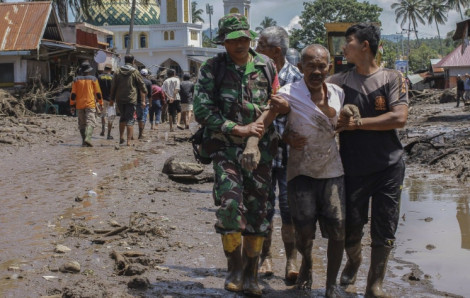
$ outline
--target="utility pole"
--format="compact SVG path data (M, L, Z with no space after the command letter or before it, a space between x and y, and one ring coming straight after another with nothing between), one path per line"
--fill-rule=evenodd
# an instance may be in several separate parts
M408 40L407 57L408 57L410 53L410 45L409 43L410 35L412 32L417 34L419 32L416 30L402 28L402 32L406 32L404 33L408 34Z
M212 30L211 17L213 13L213 5L207 4L206 5L206 12L209 16L210 32L210 38L212 41Z
M405 56L404 55L404 51L403 38L403 30L402 32L399 32L395 33L400 35L401 45L401 57ZM398 51L398 47L397 45L397 49Z

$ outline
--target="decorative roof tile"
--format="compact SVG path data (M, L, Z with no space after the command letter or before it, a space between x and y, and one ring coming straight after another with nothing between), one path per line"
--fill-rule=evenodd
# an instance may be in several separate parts
M80 17L80 21L89 23L98 26L129 25L131 17L131 5L130 1L115 1L105 0L102 7L96 4L90 5L89 10L90 16L88 17L83 13ZM151 25L160 23L160 8L156 1L149 1L148 5L141 4L137 1L134 25Z

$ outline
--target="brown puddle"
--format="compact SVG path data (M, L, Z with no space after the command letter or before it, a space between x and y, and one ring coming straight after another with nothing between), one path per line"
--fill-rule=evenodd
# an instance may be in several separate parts
M465 297L470 294L470 276L468 270L470 259L470 188L444 181L441 175L428 175L424 178L406 178L401 203L400 222L397 233L397 240L395 252L395 258L408 262L415 263L424 274L430 276L430 280L436 290L461 295Z

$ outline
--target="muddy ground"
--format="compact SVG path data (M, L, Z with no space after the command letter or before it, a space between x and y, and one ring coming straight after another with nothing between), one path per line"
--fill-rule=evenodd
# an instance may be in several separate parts
M22 117L0 116L0 152L2 159L0 166L0 297L7 297L210 297L236 297L237 295L223 290L226 263L220 243L220 236L214 233L215 211L211 195L212 184L208 182L186 184L171 180L162 171L165 160L172 156L184 161L194 161L187 138L198 128L193 122L190 130L167 133L167 125L162 125L158 131L146 131L146 138L131 147L119 146L117 140L107 140L99 136L99 129L95 129L92 148L82 148L75 117L50 115L26 115ZM442 179L456 180L464 184L470 180L470 107L454 109L455 103L435 104L420 102L412 104L408 124L400 133L403 143L407 145L407 176L411 177L428 172L442 175ZM276 214L273 249L275 270L274 276L260 279L265 297L323 297L326 265L326 241L317 237L314 249L314 280L312 292L300 292L285 284L283 277L284 253L280 237L280 217ZM393 297L460 297L452 293L443 293L434 289L430 272L422 272L415 264L407 263L392 257L384 286ZM346 289L350 297L363 296L369 262L369 239L367 235L364 240L364 259L356 285ZM202 175L212 175L211 166L206 166ZM112 133L117 139L117 128Z

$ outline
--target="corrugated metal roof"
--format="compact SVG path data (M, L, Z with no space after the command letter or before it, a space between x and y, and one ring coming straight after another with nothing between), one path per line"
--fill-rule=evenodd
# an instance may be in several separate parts
M464 52L462 54L462 45L460 45L449 54L443 58L442 58L440 62L435 65L435 67L441 67L445 68L452 67L463 67L470 66L470 46L466 47Z
M426 78L420 74L411 74L413 75L408 75L408 78L412 84L415 84L424 80Z
M54 31L54 24L48 24L49 18L51 14L52 8L51 2L19 2L15 3L0 3L0 51L30 50L37 49L40 41L43 35L55 35L58 33ZM46 27L51 27L47 31Z
M430 59L432 70L433 73L439 73L444 72L444 69L442 67L438 67L437 64L442 60L440 59Z

